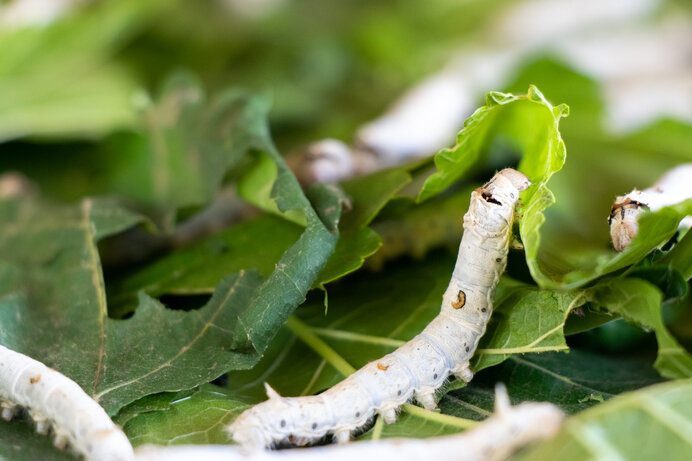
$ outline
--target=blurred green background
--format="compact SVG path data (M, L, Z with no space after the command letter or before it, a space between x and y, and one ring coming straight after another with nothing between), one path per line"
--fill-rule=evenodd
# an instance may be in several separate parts
M689 120L664 111L638 125L615 134L606 129L608 82L599 81L598 72L584 73L555 51L531 38L531 30L550 23L560 39L576 32L571 20L583 22L579 30L619 33L620 28L653 30L673 18L690 32L690 2L653 0L588 2L576 7L573 2L522 2L466 0L407 1L232 0L70 1L3 1L0 18L0 171L19 171L39 185L43 193L67 202L86 195L117 194L127 197L133 192L119 180L132 162L130 134L144 129L143 108L156 99L165 78L181 68L199 77L210 95L230 86L247 88L267 95L272 102L271 125L273 138L282 153L325 136L351 141L358 126L379 116L408 88L445 67L462 50L482 53L515 47L531 49L514 66L487 80L503 82L476 92L477 106L482 105L486 90L525 92L529 84L536 84L553 104L568 103L572 113L560 126L568 148L567 168L551 183L559 201L549 212L564 223L551 241L559 249L563 238L608 242L604 218L615 194L650 185L665 169L692 158L692 133ZM526 24L527 30L503 35L506 24ZM670 69L650 69L648 82L655 86L657 75ZM548 16L535 18L537 26L525 19L542 10ZM679 103L684 105L691 95L679 93ZM682 63L684 73L692 69L690 59Z

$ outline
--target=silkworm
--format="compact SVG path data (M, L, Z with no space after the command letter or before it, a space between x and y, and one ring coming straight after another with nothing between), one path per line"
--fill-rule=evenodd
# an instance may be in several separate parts
M688 163L676 167L668 171L650 188L640 191L636 189L624 196L618 196L612 207L608 221L610 226L610 233L614 248L618 251L623 251L631 242L638 233L638 220L641 213L645 210L656 211L666 206L678 203L692 197L692 163ZM681 221L680 227L687 228L692 225L692 217L688 216Z
M60 373L25 355L0 346L0 398L2 419L10 421L21 408L26 410L35 423L37 432L46 435L52 430L55 437L54 442L57 447L63 449L69 447L89 461L134 461L134 452L126 436L111 420L101 406L85 393L78 384Z
M286 157L287 164L302 185L307 187L317 182L337 182L367 172L365 165L370 163L366 154L354 150L344 142L336 139L329 138L314 142L305 147L290 152Z
M472 192L469 209L463 220L464 231L455 267L448 287L443 296L440 314L427 325L424 331L393 352L365 366L335 386L319 395L285 399L267 385L268 400L243 412L228 429L235 441L249 448L260 448L284 441L305 446L331 433L338 442L349 441L352 433L365 425L377 413L388 423L396 422L398 407L414 398L427 409L436 408L435 393L451 375L468 383L473 376L469 363L491 315L494 289L505 268L515 205L521 192L531 184L525 175L511 169L505 169L496 174L486 185Z
M563 412L553 404L547 403L528 402L512 407L503 385L497 385L494 414L474 428L459 434L423 439L390 439L360 442L343 446L327 446L304 449L268 452L264 451L247 453L237 447L218 445L171 447L165 448L149 446L137 448L137 461L189 461L194 460L217 461L265 461L322 460L339 461L343 460L378 461L415 461L423 459L433 459L437 461L502 461L524 445L555 436L564 418Z

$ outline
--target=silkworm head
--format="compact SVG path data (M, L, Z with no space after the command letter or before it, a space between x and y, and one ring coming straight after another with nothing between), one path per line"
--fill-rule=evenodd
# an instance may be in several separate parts
M529 188L532 184L526 175L516 170L509 168L505 168L498 173L508 180L516 190L520 192Z
M496 206L508 206L513 209L519 198L519 193L532 185L529 179L521 172L508 168L506 168L497 173L490 181L476 191L488 204Z
M627 197L618 197L615 202L611 210L609 221L611 238L615 249L619 252L623 251L632 241L638 232L638 219L640 214L646 209L646 205L640 202L631 199Z
M516 204L519 200L519 192L530 186L530 182L526 176L519 172L511 169L505 169L497 173L488 183L473 192L470 209L464 219L464 226L479 226L485 228L500 228L511 223Z

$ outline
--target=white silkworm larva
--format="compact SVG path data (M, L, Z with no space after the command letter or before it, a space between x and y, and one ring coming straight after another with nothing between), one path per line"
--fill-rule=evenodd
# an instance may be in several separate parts
M510 405L504 386L497 385L494 414L474 428L459 434L423 439L387 439L376 441L368 441L339 446L327 446L293 450L245 452L237 447L218 445L167 447L146 446L136 449L137 461L190 461L194 460L217 461L291 461L295 460L366 461L416 461L424 459L433 459L437 461L502 461L524 445L554 436L560 428L564 415L560 409L549 403L526 402L514 407Z
M486 185L472 192L469 210L464 217L464 232L451 281L443 297L440 314L427 325L423 332L393 352L365 366L335 386L319 395L284 399L267 385L268 400L243 412L228 429L235 441L248 448L262 448L284 440L300 446L311 443L331 432L339 443L349 441L352 432L364 426L377 412L387 424L395 422L397 409L413 397L427 409L436 408L435 392L452 375L467 382L473 377L469 363L491 315L494 289L505 268L515 207L521 192L531 185L526 176L510 168L496 174Z
M618 251L623 251L631 242L638 233L638 217L645 209L656 211L664 207L692 198L692 163L687 163L676 167L668 171L650 188L640 191L636 189L626 195L617 197L612 207L609 218L610 232L614 248ZM688 216L680 222L680 228L689 228L692 224L692 216Z
M88 461L134 461L133 449L125 434L112 422L102 407L84 392L79 385L62 374L27 356L0 345L0 399L2 410L2 418L9 421L21 408L25 408L36 424L37 432L45 435L52 430L55 437L55 445L62 449L69 447Z

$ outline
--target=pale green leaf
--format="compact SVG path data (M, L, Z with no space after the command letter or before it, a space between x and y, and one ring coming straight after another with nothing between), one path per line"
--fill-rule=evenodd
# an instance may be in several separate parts
M692 380L682 380L657 385L619 396L605 403L567 419L560 433L554 438L515 458L523 460L545 459L580 460L624 459L633 461L657 459L678 460L687 460L692 450Z
M238 164L250 148L260 146L267 137L266 129L262 127L270 105L263 99L239 90L227 90L208 100L199 81L188 73L175 73L164 82L159 98L145 108L142 115L142 131L115 136L110 142L110 148L119 154L108 175L112 188L124 196L133 198L142 203L168 210L188 206L206 204L215 196L227 171ZM277 168L271 156L264 154L265 162L271 165L275 174ZM276 173L266 187L271 189Z
M470 171L476 164L487 156L491 143L498 140L509 143L511 149L516 149L521 160L519 169L526 174L535 186L524 196L526 200L526 209L533 215L539 215L552 199L545 188L545 184L553 173L560 170L565 160L565 148L558 130L559 120L568 114L568 108L564 105L553 107L536 87L530 86L528 94L519 96L505 93L493 92L488 94L485 106L478 109L465 121L463 130L459 133L456 145L448 149L444 149L435 155L435 164L438 171L427 179L419 195L419 200L424 200L443 191Z
M0 33L0 87L0 141L23 136L100 136L116 129L132 126L136 120L132 98L139 84L124 64L112 59L112 55L156 16L169 1L163 0L144 2L127 0L123 1L90 4L81 11L46 27L3 28Z

